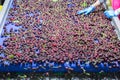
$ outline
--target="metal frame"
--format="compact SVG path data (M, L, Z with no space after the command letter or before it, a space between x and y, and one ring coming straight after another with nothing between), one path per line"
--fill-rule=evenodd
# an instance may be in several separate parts
M6 20L10 7L13 1L14 0L5 0L4 4L3 5L2 11L0 13L0 35L1 37L1 33Z
M115 28L115 31L117 35L119 40L120 40L120 19L117 17L113 17L111 23ZM112 9L112 7L108 7L108 9Z
M114 17L112 20L112 24L115 28L115 30L119 40L120 40L120 21L118 17Z

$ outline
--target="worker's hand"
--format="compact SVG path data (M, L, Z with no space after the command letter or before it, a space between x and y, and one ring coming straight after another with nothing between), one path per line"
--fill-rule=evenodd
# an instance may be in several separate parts
M108 18L110 18L118 16L118 15L115 11L111 10L108 10L104 12L105 16Z
M87 15L94 11L95 9L95 7L93 6L89 6L91 7L86 8L83 10L81 10L77 11L78 16L79 15L83 14Z

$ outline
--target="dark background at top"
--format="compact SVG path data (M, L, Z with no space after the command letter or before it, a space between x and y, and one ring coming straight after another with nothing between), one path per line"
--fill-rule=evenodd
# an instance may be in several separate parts
M4 5L3 4L5 0L0 0L0 5Z

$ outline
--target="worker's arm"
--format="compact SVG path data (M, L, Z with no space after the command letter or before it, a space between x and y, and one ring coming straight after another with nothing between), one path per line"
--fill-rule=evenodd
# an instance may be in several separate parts
M96 7L100 5L102 2L99 1L101 0L97 0L92 6Z
M95 7L96 7L102 4L102 3L106 3L106 0L98 0L92 5Z
M105 16L108 18L117 17L120 13L120 8L118 8L118 9L114 11L115 10L108 10L104 12Z
M87 15L94 11L96 7L100 5L100 4L105 2L107 0L97 0L96 2L89 7L82 10L80 10L76 13L79 15L83 14Z

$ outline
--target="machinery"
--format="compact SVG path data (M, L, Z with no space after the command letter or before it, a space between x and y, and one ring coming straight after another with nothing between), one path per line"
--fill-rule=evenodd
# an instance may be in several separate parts
M50 66L44 67L43 66L44 63L29 63L29 62L24 64L20 64L14 65L16 64L12 64L9 66L5 66L1 65L0 67L0 71L3 72L48 72L49 70L55 72L60 72L58 71L65 72L67 71L65 67L64 68L64 64L56 64L56 67L55 68L51 67L53 68L48 67ZM108 66L104 66L104 63L102 63L98 65L97 64L98 68L93 67L92 65L88 65L88 64L83 62L82 66L85 68L83 69L79 69L79 67L73 67L73 69L77 72L84 72L84 69L88 72L98 72L102 71L107 72L116 72L120 70L120 68L117 68L109 69ZM0 13L0 35L1 37L2 30L5 23L6 19L7 16L11 5L13 1L14 0L1 0L0 4L3 4L3 6L4 7L0 6L0 9L2 9ZM111 24L116 28L115 30L117 34L119 39L120 39L120 19L119 21L118 17L114 17L112 20ZM110 5L108 8L111 9ZM107 63L106 63L107 65L109 64Z
M1 3L0 8L0 34L1 36L1 32L5 23L9 10L13 0L0 0L0 5Z

